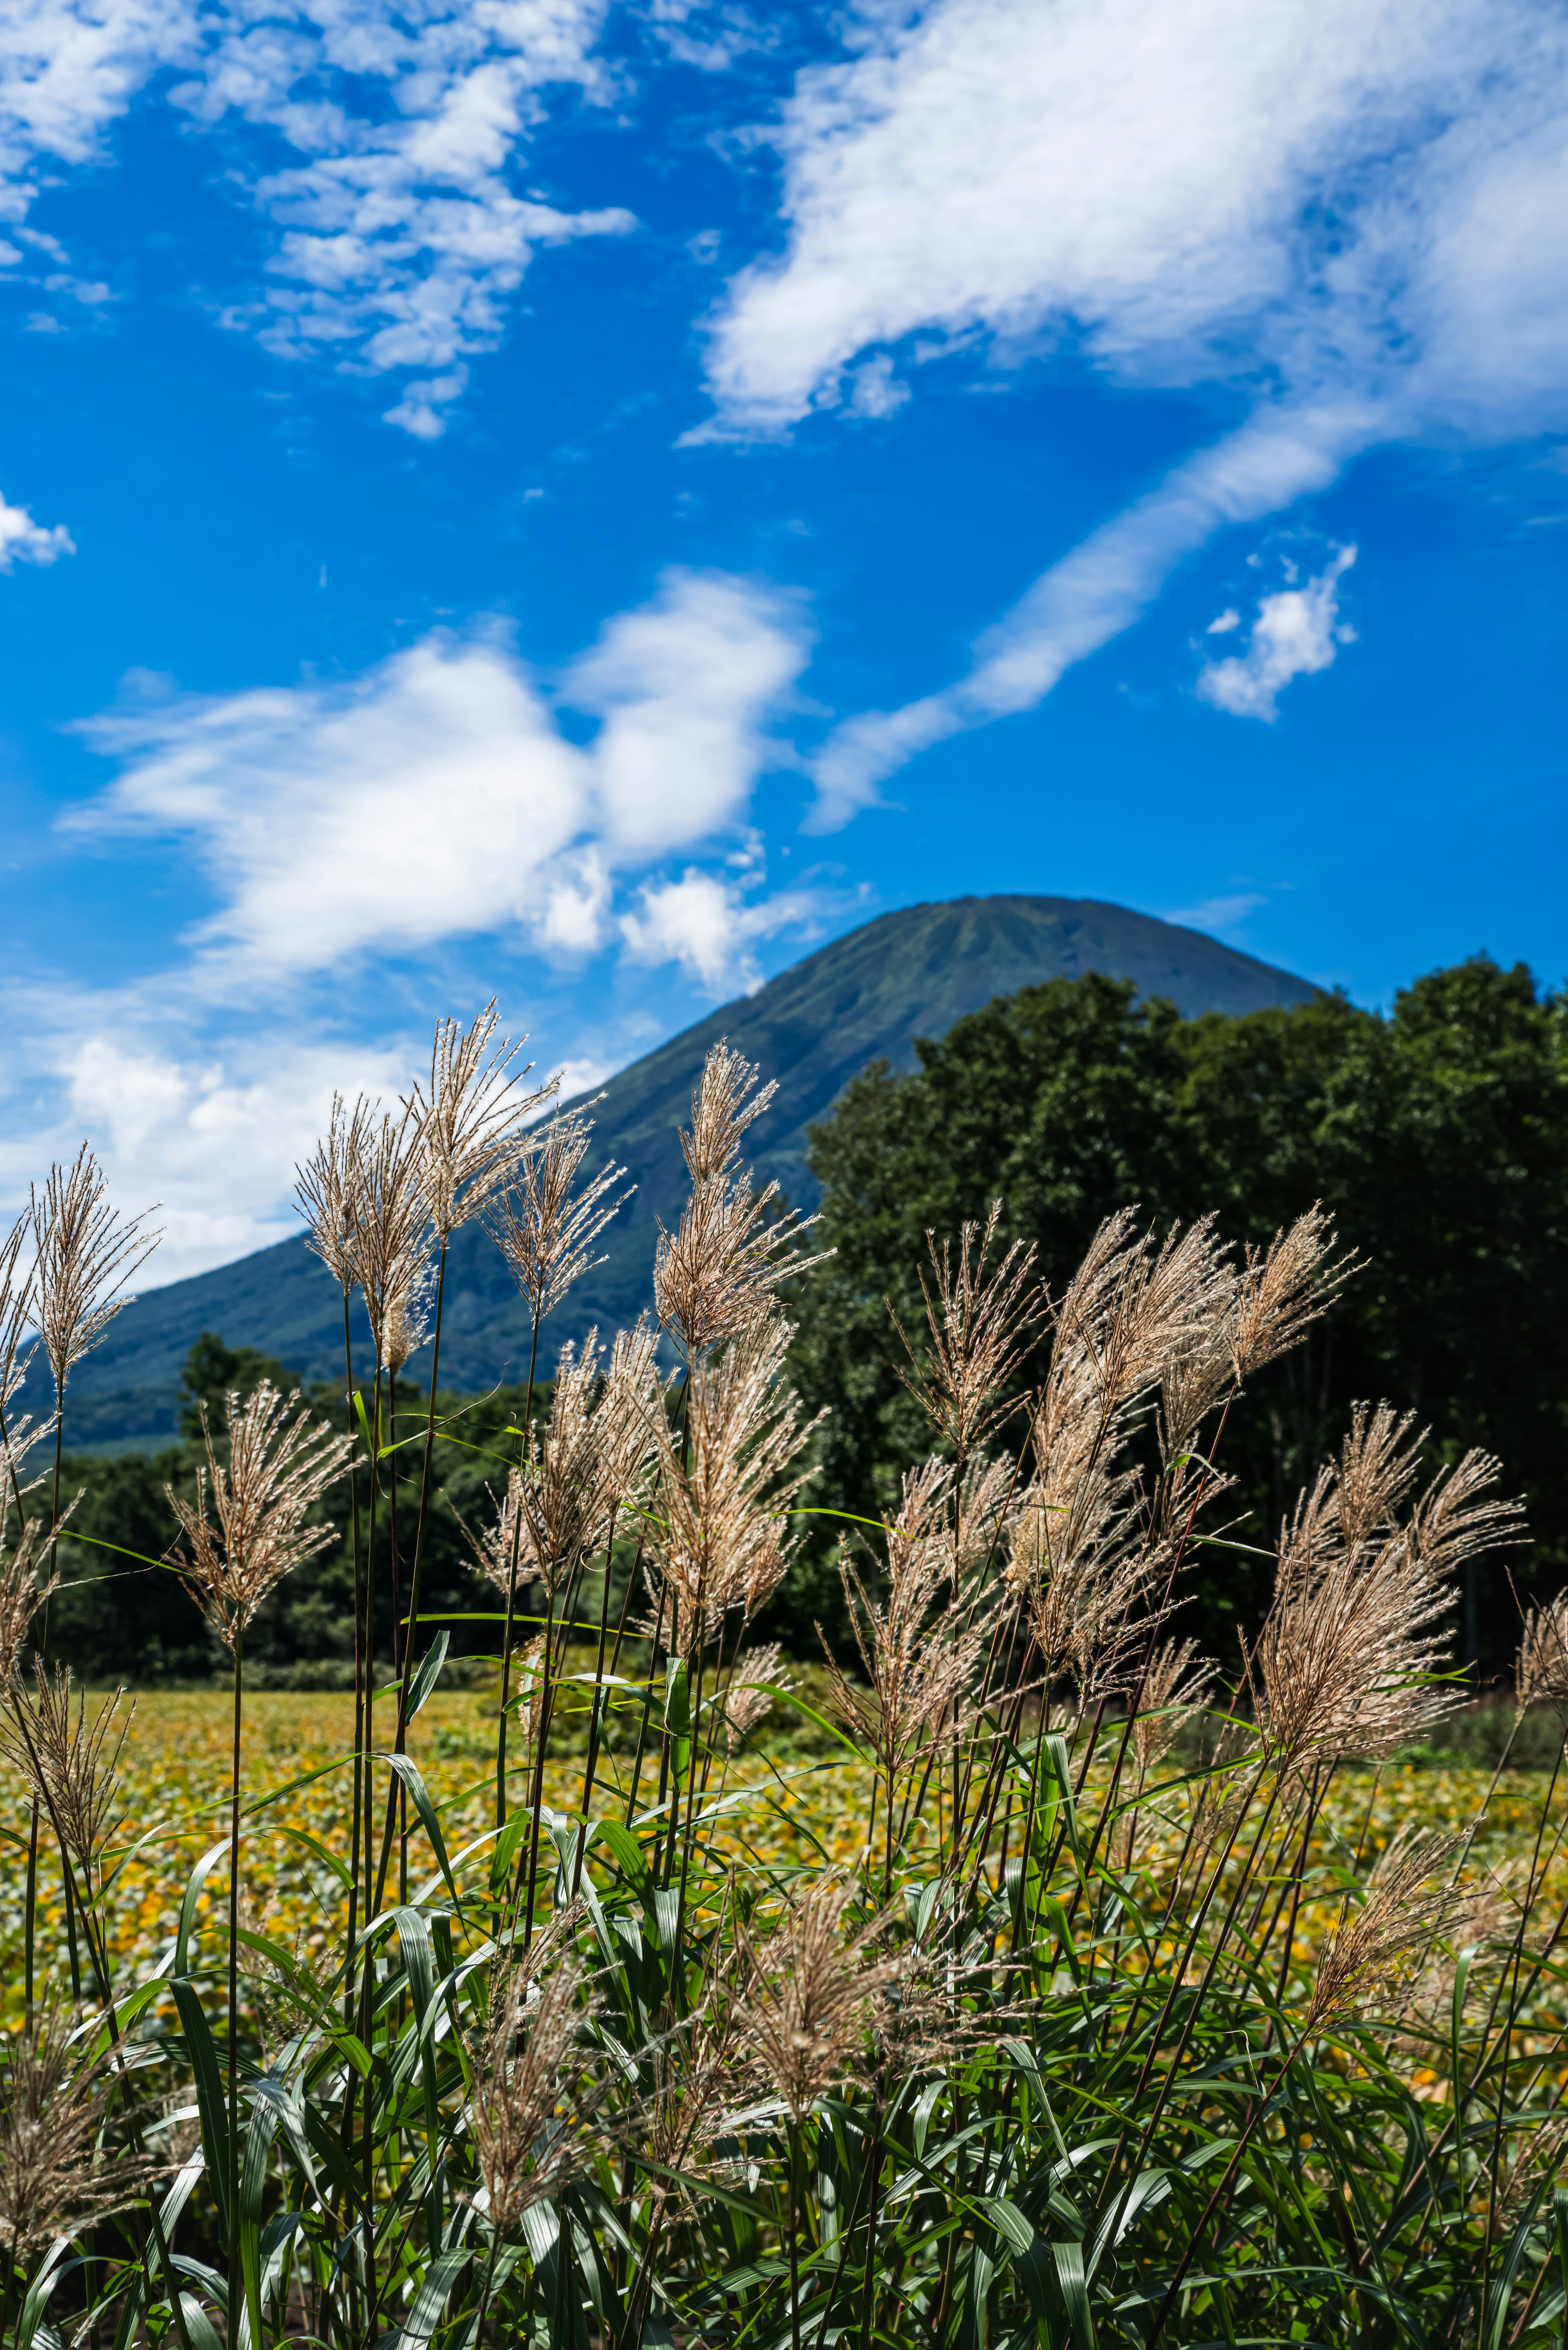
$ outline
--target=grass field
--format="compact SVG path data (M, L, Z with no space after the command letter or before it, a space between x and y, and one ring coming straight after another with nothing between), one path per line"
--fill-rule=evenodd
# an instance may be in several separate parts
M260 1693L246 1697L244 1743L246 1802L293 1787L264 1814L248 1837L247 1895L254 1928L313 1960L322 1960L344 1929L347 1897L323 1853L348 1861L352 1702L348 1695ZM226 1693L151 1691L136 1697L121 1783L122 1821L106 1856L114 1952L139 1970L155 1960L175 1934L177 1893L198 1857L225 1837L231 1711ZM777 1731L752 1742L730 1773L710 1840L718 1855L784 1869L856 1859L865 1847L873 1773ZM1309 1898L1302 1905L1297 1939L1304 1960L1340 1898L1344 1867L1366 1864L1410 1825L1463 1834L1491 1784L1485 1769L1397 1763L1338 1772L1313 1837ZM431 1793L454 1867L493 1821L493 1708L482 1695L436 1693L410 1727L409 1745ZM0 1872L0 2018L8 2032L21 2029L24 1885L27 1809L17 1781L5 1773L0 1823L10 1839ZM1470 1852L1471 1874L1480 1876L1532 1848L1548 1774L1523 1770L1506 1773ZM582 1759L567 1751L548 1762L545 1803L564 1814L581 1810ZM45 1859L39 1881L40 1946L60 1949L64 1932L62 1888ZM619 1817L630 1766L626 1755L600 1758L593 1812ZM1551 1864L1539 1898L1543 1914L1568 1901L1568 1855ZM222 1916L227 1873L221 1864L200 1898L199 1916ZM433 1874L432 1855L414 1823L412 1885ZM1168 1839L1151 1817L1142 1856L1152 1857ZM512 1805L526 1799L525 1773L513 1773ZM1552 1826L1562 1820L1568 1795L1560 1788L1552 1804ZM651 1800L652 1775L644 1774L639 1802Z

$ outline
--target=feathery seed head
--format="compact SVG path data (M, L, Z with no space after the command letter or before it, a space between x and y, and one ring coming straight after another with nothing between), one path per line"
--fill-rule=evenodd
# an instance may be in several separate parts
M723 1699L727 1752L732 1754L751 1730L767 1716L774 1702L773 1689L793 1689L794 1681L783 1669L782 1650L777 1642L748 1648L740 1656L724 1689Z
M58 1584L58 1574L52 1574L47 1583L39 1586L33 1553L39 1522L35 1519L21 1526L7 1556L3 1550L9 1525L9 1495L0 1498L0 1694L11 1690L17 1679L32 1621Z
M378 1126L369 1123L360 1148L344 1260L363 1295L379 1366L389 1367L389 1348L397 1351L408 1331L411 1316L417 1320L430 1276L429 1204L421 1181L421 1159L412 1116L406 1107L397 1118L383 1111Z
M584 2002L585 1970L570 1951L558 1955L558 1937L545 1938L549 1965L496 1962L488 2028L477 2054L472 2112L474 2149L491 2227L501 2236L510 2235L531 2205L556 2195L588 2166L603 2141L596 2118L604 2096L594 2051L582 2035L590 2011Z
M521 1149L520 1131L528 1117L558 1090L558 1077L525 1093L523 1083L532 1066L515 1066L525 1039L495 1038L499 1019L493 998L465 1031L457 1020L445 1017L436 1024L428 1088L416 1085L408 1105L417 1138L421 1184L436 1233L442 1240L483 1209L510 1171Z
M741 1135L773 1097L773 1084L748 1100L759 1073L721 1041L708 1055L690 1133L682 1131L682 1147L692 1179L691 1195L673 1236L659 1222L654 1270L655 1305L659 1326L675 1333L691 1366L707 1351L751 1332L773 1312L779 1285L824 1261L828 1252L810 1257L789 1252L818 1218L773 1211L780 1191L775 1181L755 1193L750 1173L734 1166Z
M13 1691L13 1716L0 1716L0 1749L51 1814L70 1853L86 1874L91 1871L114 1825L121 1759L134 1718L134 1700L124 1718L117 1718L125 1691L119 1689L88 1716L85 1691L73 1691L68 1668L59 1667L51 1674L36 1659L36 1696L18 1682Z
M790 1503L812 1472L794 1467L822 1417L803 1423L796 1397L778 1381L793 1327L772 1313L732 1339L722 1352L695 1362L687 1378L685 1448L661 1409L652 1421L660 1480L659 1512L649 1530L649 1546L663 1583L666 1600L677 1609L675 1638L687 1655L716 1632L726 1612L739 1607L748 1619L771 1597L786 1571L795 1545L784 1533Z
M148 1211L124 1220L107 1199L107 1184L95 1157L85 1141L70 1169L53 1164L40 1197L35 1189L31 1194L30 1221L36 1245L33 1300L40 1334L54 1378L57 1403L62 1399L70 1370L96 1343L109 1322L130 1300L125 1286L160 1243L161 1232L145 1231Z
M1346 1909L1320 1955L1307 2019L1309 2030L1384 2003L1407 1982L1412 1964L1463 1910L1464 1896L1440 1878L1441 1869L1456 1849L1457 1837L1416 1832L1397 1838L1379 1859L1361 1904Z
M296 1171L296 1199L306 1226L306 1243L347 1291L356 1280L355 1243L364 1204L360 1196L375 1132L375 1106L362 1094L357 1097L352 1112L346 1112L342 1095L334 1094L327 1136L317 1142L315 1151Z
M1410 1423L1382 1409L1358 1412L1340 1461L1322 1471L1281 1533L1273 1605L1246 1662L1259 1722L1276 1761L1293 1767L1358 1754L1381 1759L1426 1731L1459 1700L1460 1692L1435 1680L1450 1655L1445 1623L1452 1612L1456 1574L1466 1560L1520 1537L1522 1515L1518 1504L1481 1498L1497 1475L1497 1461L1475 1451L1438 1476L1403 1522L1397 1514L1412 1480L1416 1445L1408 1440Z
M864 2050L878 2005L903 1971L900 1962L871 1957L887 1927L884 1916L846 1938L842 1924L854 1895L850 1884L828 1876L787 1901L783 1916L759 1951L742 1928L738 1934L751 1963L752 1981L741 2012L741 2039L753 2065L798 2124Z
M596 1241L636 1186L628 1186L613 1199L608 1197L627 1170L613 1165L599 1170L575 1198L572 1191L593 1130L585 1104L564 1114L558 1112L524 1141L507 1182L493 1194L484 1217L537 1326L582 1274L606 1260L590 1254Z
M1213 1662L1200 1656L1195 1640L1168 1641L1156 1648L1144 1678L1141 1705L1132 1732L1140 1781L1165 1758L1186 1724L1206 1710L1217 1668Z
M36 2251L57 2236L120 2211L146 2189L151 2166L119 2147L109 2153L100 2143L111 2084L73 2048L73 2023L64 2010L45 2009L31 2032L14 2036L0 2049L0 2231L14 2258Z
M1539 1607L1532 1607L1525 1615L1516 1671L1516 1693L1521 1708L1540 1701L1547 1701L1568 1712L1568 1591Z
M189 1555L179 1562L188 1590L230 1651L277 1581L335 1538L332 1525L307 1526L307 1512L340 1477L353 1451L353 1439L332 1433L304 1411L295 1413L297 1395L284 1396L265 1380L243 1406L236 1393L228 1397L229 1457L226 1469L218 1457L204 1407L202 1414L206 1457L194 1504L164 1487L189 1548Z
M987 1267L1003 1206L1000 1199L993 1202L983 1228L971 1221L961 1224L956 1253L947 1239L939 1249L933 1230L925 1234L930 1270L919 1269L928 1338L924 1363L890 1304L888 1308L910 1367L898 1374L938 1434L964 1463L1006 1409L1006 1389L1044 1315L1044 1300L1033 1275L1035 1248L1015 1241L992 1270Z

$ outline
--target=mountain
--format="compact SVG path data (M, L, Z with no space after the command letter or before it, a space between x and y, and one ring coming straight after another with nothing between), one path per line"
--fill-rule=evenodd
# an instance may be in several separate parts
M759 1175L776 1178L794 1204L812 1204L816 1192L805 1162L808 1133L851 1076L878 1056L911 1067L916 1036L940 1037L961 1017L1029 983L1092 971L1133 981L1140 995L1169 997L1188 1017L1208 1010L1234 1014L1310 1000L1310 984L1183 927L1097 901L1002 895L920 905L885 914L806 957L750 996L724 1005L611 1079L596 1111L594 1160L624 1163L639 1187L607 1234L607 1261L584 1280L545 1334L548 1352L594 1322L607 1331L630 1320L647 1301L657 1218L678 1214L684 1181L678 1134L709 1046L722 1035L779 1086L772 1107L751 1130ZM172 1434L179 1377L188 1347L203 1330L265 1349L303 1378L337 1376L343 1357L339 1291L300 1239L291 1239L231 1264L151 1292L129 1305L71 1378L66 1440L76 1446L147 1447ZM480 1228L468 1227L455 1238L449 1263L442 1340L442 1383L471 1389L526 1371L527 1322L498 1253ZM362 1314L356 1344L369 1348Z

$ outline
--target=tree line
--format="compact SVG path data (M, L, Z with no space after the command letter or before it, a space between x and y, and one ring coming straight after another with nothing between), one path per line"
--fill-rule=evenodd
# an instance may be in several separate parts
M1203 1550L1188 1583L1189 1627L1222 1655L1262 1613L1272 1579L1267 1557L1288 1501L1341 1441L1354 1400L1385 1399L1417 1416L1434 1467L1477 1444L1495 1452L1530 1513L1529 1547L1469 1571L1459 1632L1462 1655L1492 1674L1516 1645L1519 1599L1555 1592L1568 1565L1568 998L1482 955L1418 980L1382 1014L1326 993L1300 1007L1191 1018L1103 976L1052 981L996 1001L918 1048L912 1073L877 1064L853 1081L813 1136L809 1163L823 1190L820 1243L836 1253L795 1287L790 1375L811 1410L826 1406L805 1553L760 1629L807 1658L841 1635L842 1601L833 1552L841 1517L877 1518L925 1445L892 1314L917 1330L928 1232L949 1236L1002 1200L1001 1244L1032 1243L1044 1281L1059 1291L1103 1216L1131 1204L1158 1231L1213 1211L1227 1240L1257 1246L1317 1201L1360 1263L1335 1306L1295 1353L1261 1373L1220 1440L1232 1544ZM200 1457L200 1407L266 1377L291 1385L282 1366L204 1335L187 1364L181 1444L162 1453L68 1462L67 1483L84 1486L50 1611L49 1647L87 1674L147 1683L205 1679L217 1662L197 1613L171 1575L99 1544L159 1558L174 1531L164 1488L191 1489ZM489 1517L515 1450L524 1391L508 1387L475 1402L442 1397L441 1413L462 1412L436 1450L440 1503L427 1522L423 1607L481 1617L494 1596L475 1570L468 1534ZM262 1613L247 1654L260 1678L307 1688L351 1679L353 1572L346 1545L325 1553ZM454 1620L454 1653L493 1652L497 1627ZM380 1589L391 1590L393 1527L384 1506L377 1527ZM426 1400L410 1387L399 1431L413 1436ZM1041 1368L1037 1349L1016 1377L1020 1400ZM323 1388L318 1408L340 1414L342 1396ZM413 1444L394 1465L418 1477Z

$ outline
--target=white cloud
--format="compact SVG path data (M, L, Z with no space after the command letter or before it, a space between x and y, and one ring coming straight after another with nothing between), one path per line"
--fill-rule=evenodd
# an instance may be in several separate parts
M763 975L753 951L757 942L789 928L806 927L820 910L821 900L811 892L781 893L760 902L749 901L743 889L710 872L690 868L675 879L642 889L636 910L621 915L619 928L631 960L649 964L677 961L711 992L737 987L750 993L762 984Z
M1234 631L1241 624L1241 615L1235 608L1230 606L1208 624L1206 633L1210 635L1226 634Z
M1297 677L1320 672L1334 662L1339 644L1355 641L1355 630L1338 619L1338 580L1357 558L1355 546L1339 547L1323 571L1301 587L1293 586L1261 598L1244 653L1210 663L1199 674L1195 691L1220 711L1272 723L1277 715L1277 695Z
M1233 931L1267 900L1266 893L1254 891L1241 891L1210 899L1193 906L1167 911L1162 919L1202 931L1223 934Z
M348 684L256 690L210 701L140 694L85 730L97 747L123 763L116 781L66 819L67 829L94 837L130 833L189 843L220 901L191 934L205 986L231 993L369 956L417 951L458 936L511 930L541 945L587 951L601 942L616 886L651 875L664 859L720 842L742 822L756 777L774 755L766 728L806 659L807 637L799 609L767 589L723 576L672 571L648 606L616 618L560 681L561 699L603 721L586 748L563 735L545 692L499 636L430 637Z
M248 176L251 198L275 232L266 282L225 314L286 357L326 356L352 371L437 370L386 411L389 420L424 439L439 434L462 356L493 347L503 328L507 303L541 245L629 230L633 219L618 206L566 212L537 196L518 196L510 182L553 88L604 98L611 87L595 56L606 0L489 0L403 10L389 0L311 0L270 16L238 0L198 9L188 0L25 0L0 22L0 219L21 220L32 202L40 161L82 162L100 152L103 132L161 68L185 69L169 97L188 120L207 129L243 122L282 140L296 161ZM70 282L77 299L99 298Z
M1568 246L1563 156L1568 29L1546 0L1284 0L1262 14L1241 0L939 0L920 12L867 9L860 56L801 74L775 136L784 163L785 252L740 273L714 324L711 376L725 418L738 429L770 431L839 397L844 372L862 351L925 331L920 357L984 336L1006 355L1071 338L1118 379L1141 383L1254 378L1261 365L1298 391L1350 369L1428 404L1520 410L1536 393L1558 404L1568 325L1555 295Z
M159 1285L289 1236L300 1228L287 1203L293 1169L325 1128L334 1089L366 1090L393 1101L419 1060L416 1043L402 1051L300 1036L287 1026L240 1033L213 1046L161 1004L138 998L134 991L95 996L67 989L27 1002L10 990L3 1088L25 1116L6 1119L7 1136L24 1131L26 1141L0 1141L0 1190L12 1202L26 1201L27 1182L40 1180L51 1158L67 1159L88 1136L105 1167L116 1203L130 1213L158 1202L165 1238L137 1285Z
M39 525L26 509L12 506L0 496L0 571L9 571L17 561L49 566L61 556L76 552L73 540L65 525Z

